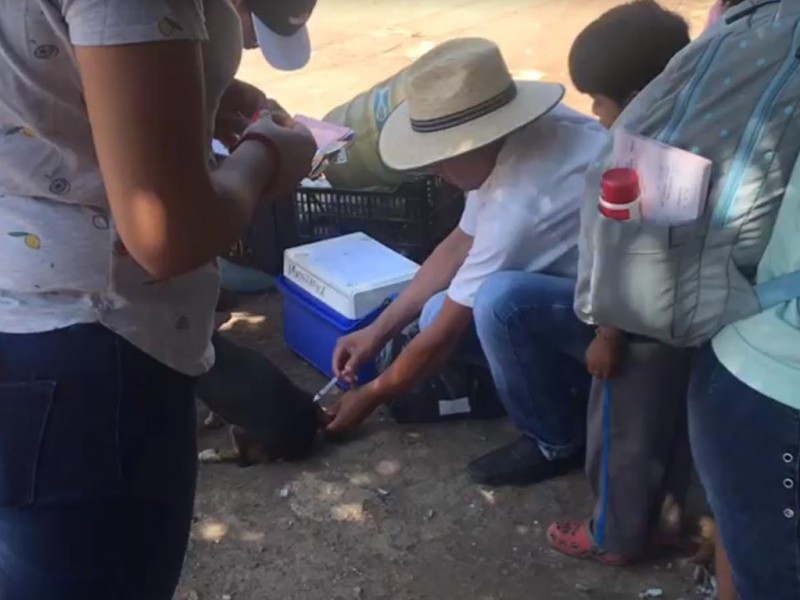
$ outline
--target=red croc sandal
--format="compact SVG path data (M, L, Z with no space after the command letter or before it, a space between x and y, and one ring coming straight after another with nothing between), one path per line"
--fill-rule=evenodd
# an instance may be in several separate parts
M547 531L547 540L552 548L570 557L581 559L593 559L605 565L618 567L628 565L631 561L621 556L601 550L595 544L588 523L584 521L576 521L559 521L552 524Z

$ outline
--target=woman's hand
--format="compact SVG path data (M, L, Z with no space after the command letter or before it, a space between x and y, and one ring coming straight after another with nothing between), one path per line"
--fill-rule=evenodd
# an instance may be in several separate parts
M266 137L274 142L279 154L276 158L278 169L271 181L268 190L269 197L281 196L291 193L303 179L310 173L313 159L316 153L317 145L310 131L304 126L296 122L284 112L275 113L266 110L261 112L260 117L257 121L248 127L247 132L254 132Z

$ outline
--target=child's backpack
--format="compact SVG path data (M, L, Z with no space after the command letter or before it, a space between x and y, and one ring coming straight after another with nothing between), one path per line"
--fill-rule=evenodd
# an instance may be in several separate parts
M713 162L712 182L705 213L699 221L675 226L618 221L600 216L597 206L600 178L607 166L607 153L589 169L582 211L581 255L575 310L584 321L612 326L679 346L700 345L726 325L800 296L800 273L789 274L761 286L753 285L758 265L769 240L800 146L800 0L750 0L728 11L720 21L673 59L664 72L629 105L615 126L705 156Z

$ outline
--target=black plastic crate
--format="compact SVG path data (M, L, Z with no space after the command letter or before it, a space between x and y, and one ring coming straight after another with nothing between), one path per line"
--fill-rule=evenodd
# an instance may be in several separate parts
M343 190L332 188L298 188L294 197L263 204L257 211L245 236L231 250L225 258L238 264L253 267L274 275L282 273L283 252L286 248L361 231L417 262L421 263L458 223L464 206L464 196L461 191L437 179L430 178L406 184L394 191L362 190Z
M283 254L285 249L299 244L295 231L294 207L292 198L288 197L280 200L265 202L257 208L247 232L231 249L225 258L237 264L258 269L275 276L280 275L283 267Z
M398 252L418 262L423 262L432 251L457 225L464 207L464 196L461 191L435 178L429 178L405 184L393 191L369 190L346 190L326 188L300 188L296 195L294 207L295 217L294 235L300 245L356 232L363 232Z

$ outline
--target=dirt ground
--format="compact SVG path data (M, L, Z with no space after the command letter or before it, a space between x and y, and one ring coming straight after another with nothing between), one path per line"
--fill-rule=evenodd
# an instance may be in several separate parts
M617 0L319 0L310 26L314 50L310 64L301 72L281 73L268 67L257 51L247 52L240 70L240 77L257 85L284 104L291 111L321 118L335 107L397 72L437 44L455 37L481 36L498 42L515 77L522 79L557 81L568 86L565 102L577 109L589 111L590 103L569 86L567 58L571 43L583 27L606 10L624 1ZM713 0L659 0L662 5L679 13L691 22L693 34L700 33Z
M505 422L402 428L378 415L354 443L322 447L316 457L303 464L262 466L244 469L226 465L201 466L194 530L179 600L563 600L572 599L633 600L649 590L668 600L697 598L691 586L691 570L673 556L628 569L612 569L566 559L546 548L543 529L555 518L588 514L588 487L580 473L529 488L490 490L471 485L463 472L466 462L514 437L513 429ZM400 69L436 43L457 36L478 35L498 40L516 76L567 82L566 57L571 40L588 21L618 2L612 0L405 0L321 0L311 26L315 52L310 66L300 73L284 74L270 70L256 53L246 55L240 76L259 85L292 111L317 117ZM315 391L324 380L295 357L282 344L279 297L272 295L251 301L226 324L231 335L278 360L298 383ZM711 2L707 0L667 0L662 3L688 17L698 33ZM200 430L202 448L224 445L224 434ZM589 110L586 100L569 88L566 101L578 109Z

